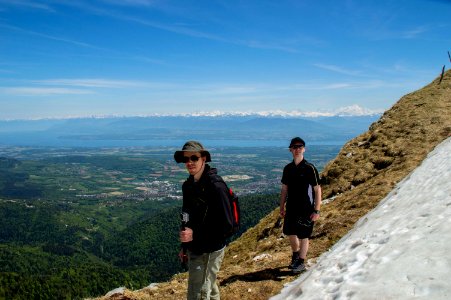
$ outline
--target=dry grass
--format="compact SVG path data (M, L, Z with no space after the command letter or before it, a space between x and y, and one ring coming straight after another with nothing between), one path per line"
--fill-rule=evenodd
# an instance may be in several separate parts
M372 209L393 189L395 185L415 169L432 149L451 134L451 71L447 71L440 85L437 79L427 86L402 98L363 134L348 142L333 161L326 166L322 174L325 181L323 185L323 196L334 200L323 206L321 218L315 226L310 248L308 265L313 266L317 258L348 232L358 220ZM284 284L295 279L286 267L291 257L291 250L287 239L282 236L280 220L276 209L238 239L229 245L219 277L222 299L227 300L242 299L267 299L271 296L279 293ZM127 291L122 295L107 298L111 299L185 299L187 274L177 274L171 281L159 284L156 288L137 291ZM254 258L264 254L260 260ZM101 300L108 299L102 296Z

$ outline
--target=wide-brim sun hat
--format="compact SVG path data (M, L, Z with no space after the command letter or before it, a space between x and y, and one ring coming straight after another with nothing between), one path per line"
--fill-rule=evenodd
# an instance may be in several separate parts
M196 141L189 141L184 144L184 145L181 150L176 151L174 154L174 158L177 163L181 163L183 162L184 152L200 152L202 157L206 157L206 162L211 162L211 157L210 153L206 150L200 142Z

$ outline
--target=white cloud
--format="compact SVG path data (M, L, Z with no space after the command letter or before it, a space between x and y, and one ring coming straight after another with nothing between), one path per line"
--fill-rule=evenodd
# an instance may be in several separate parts
M251 39L247 40L243 39L237 39L229 38L208 32L196 29L187 22L169 23L159 22L148 19L107 9L94 6L90 4L72 2L70 3L66 3L66 5L74 6L85 10L92 14L101 15L123 21L136 23L141 25L190 37L200 38L223 43L244 46L250 48L275 50L280 51L293 53L299 51L292 47L282 45L282 41L270 42L264 42L259 40ZM112 5L133 6L146 6L165 11L171 15L174 11L159 5L157 5L151 1L141 0L130 0L126 1L112 0L105 0L104 2ZM191 12L185 12L186 13L193 13Z
M422 26L423 27L418 27L401 33L401 36L406 39L412 39L416 38L420 35L426 32L427 30L426 28Z
M83 42L78 41L51 35L46 34L26 29L21 28L16 26L12 26L7 24L0 24L0 27L16 31L17 32L40 37L51 40L57 41L74 45L87 48L97 49L106 50L101 48L94 45Z
M6 7L10 6L11 7L13 6L18 7L36 9L54 12L54 9L49 6L49 5L42 3L38 3L35 1L18 0L14 1L6 0L0 0L0 4ZM1 12L1 7L0 10Z
M144 82L136 81L119 80L115 80L96 78L91 79L87 78L85 79L56 79L40 80L36 80L32 81L33 83L46 85L69 86L91 87L102 88L122 88L144 86L148 86L149 84Z
M4 93L7 94L19 96L41 96L60 95L64 95L85 94L92 94L93 92L86 90L79 89L57 88L51 88L31 87L16 87L12 88L3 88Z
M152 0L102 0L102 2L112 5L125 6L138 6L151 7L155 6L156 1Z
M319 68L334 72L346 75L357 76L363 75L361 71L346 69L342 67L334 65L332 65L317 63L318 64L314 64L314 66Z

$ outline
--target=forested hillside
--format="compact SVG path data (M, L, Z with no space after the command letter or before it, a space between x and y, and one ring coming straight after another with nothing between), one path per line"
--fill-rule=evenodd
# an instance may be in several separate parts
M62 230L54 216L60 212L56 207L46 206L25 211L21 205L0 203L1 209L0 224L1 228L0 233L0 298L11 299L30 299L34 298L47 299L75 299L102 294L118 286L126 286L132 289L146 286L151 282L157 282L168 279L174 274L182 270L177 257L179 249L178 233L180 207L175 207L158 212L151 218L134 224L104 239L99 247L87 247L79 242L77 229ZM278 204L274 196L250 195L241 198L243 217L242 232L255 224Z

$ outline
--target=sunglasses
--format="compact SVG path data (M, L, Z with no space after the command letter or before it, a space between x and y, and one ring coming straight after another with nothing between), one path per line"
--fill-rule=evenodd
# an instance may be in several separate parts
M190 155L192 156L187 157L189 156L184 156L182 160L184 163L188 163L189 161L196 162L198 161L200 157L195 155Z
M294 145L290 147L293 149L299 149L305 146L303 145Z

